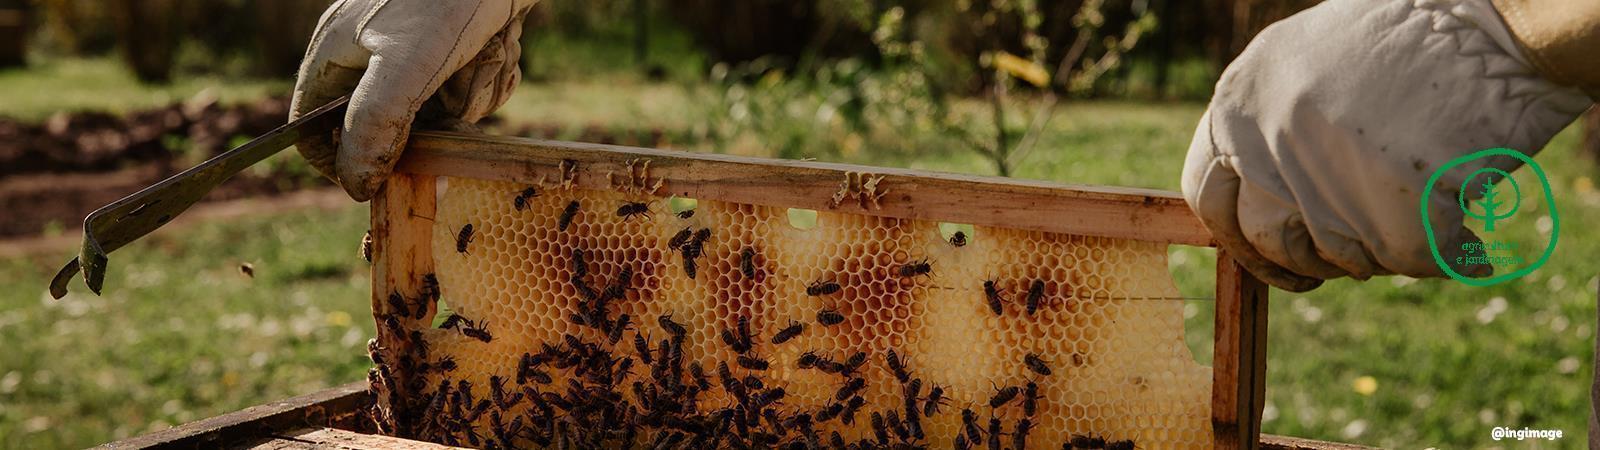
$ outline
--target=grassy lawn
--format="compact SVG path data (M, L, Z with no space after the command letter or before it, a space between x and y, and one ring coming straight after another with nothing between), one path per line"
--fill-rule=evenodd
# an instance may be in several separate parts
M28 68L0 70L0 111L0 115L26 120L41 120L58 111L90 110L112 112L125 112L160 106L187 99L203 91L209 90L225 103L255 99L266 95L288 93L293 82L282 80L256 80L224 79L220 77L176 74L174 82L168 85L154 86L140 83L127 68L114 58L93 59L46 59L32 62Z
M354 205L341 211L298 212L166 231L117 253L104 298L78 292L62 301L49 301L44 287L58 259L0 261L0 340L10 347L0 355L0 448L83 447L362 378L368 365L363 344L374 333L367 306L365 265L354 254L366 222L366 207ZM1488 438L1491 426L1563 429L1569 437L1541 448L1581 448L1595 328L1596 252L1600 250L1600 212L1594 165L1575 155L1576 133L1569 129L1539 159L1550 173L1563 223L1561 245L1547 266L1523 279L1488 288L1473 288L1451 281L1380 278L1368 282L1336 281L1308 294L1273 293L1265 432L1403 448L1516 446ZM1175 189L1199 104L1069 103L1057 114L1039 148L1020 166L1018 176L1066 182ZM693 97L674 86L603 79L526 83L505 110L510 117L574 124L693 126ZM198 80L160 91L127 92L114 86L71 95L81 100L47 99L40 89L73 85L0 73L0 114L41 116L62 105L92 105L96 95L125 95L126 108L158 103L201 88ZM993 169L970 153L947 147L914 154L881 155L865 151L834 158L839 161L988 174ZM1210 250L1174 247L1172 270L1186 296L1210 296L1212 271ZM1211 302L1189 302L1191 346L1204 362L1210 353ZM61 76L105 77L96 62L62 62L45 66ZM242 96L275 88L269 84L223 88ZM254 265L254 279L239 273L244 262Z

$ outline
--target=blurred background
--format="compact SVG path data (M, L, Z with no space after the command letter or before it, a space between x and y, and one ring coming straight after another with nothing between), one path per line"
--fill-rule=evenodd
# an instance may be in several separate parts
M327 0L0 0L0 344L0 448L67 448L94 445L366 377L365 341L372 336L366 267L356 254L367 221L367 206L351 203L290 151L235 177L177 224L117 253L104 298L76 294L51 302L45 283L78 242L75 227L89 211L283 124L298 59ZM513 99L485 124L490 133L783 158L799 158L1049 180L1175 190L1190 136L1219 73L1261 28L1318 2L1305 0L591 0L541 2L526 24L522 84ZM1400 277L1334 282L1307 294L1273 293L1265 432L1393 447L1492 447L1491 426L1565 429L1568 439L1537 444L1542 448L1581 448L1592 362L1600 230L1600 195L1594 184L1600 115L1593 111L1542 152L1558 204L1533 206L1527 233L1550 233L1550 207L1558 207L1569 225L1550 264L1519 281L1488 288ZM1212 251L1174 246L1171 267L1185 296L1211 296ZM1200 361L1210 363L1211 301L1186 302L1189 344Z

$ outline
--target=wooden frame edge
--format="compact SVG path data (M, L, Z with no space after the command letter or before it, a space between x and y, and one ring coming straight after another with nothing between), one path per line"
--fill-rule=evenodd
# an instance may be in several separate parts
M432 273L434 265L431 238L437 204L435 176L398 173L390 177L371 205L372 266L371 271L371 308L375 313L379 357L392 363L378 365L376 376L370 381L375 400L378 423L384 431L403 437L412 435L403 404L394 403L395 399L413 398L415 384L411 382L414 375L403 371L412 365L396 363L413 355L412 339L405 331L431 327L436 311L436 301L421 301L425 295L422 286L424 276ZM400 296L399 304L408 306L408 311L397 311L389 296ZM411 307L422 308L418 314ZM396 325L388 324L391 317Z
M663 181L657 195L957 223L1211 247L1210 234L1177 193L1145 189L1065 185L1048 182L817 162L771 159L568 142L433 132L416 132L396 167L399 172L510 181L533 185L571 180L578 188L617 189L617 178L644 181L646 188ZM637 171L648 161L648 173Z
M362 413L370 401L366 382L356 382L309 394L251 407L234 412L191 422L168 429L105 444L95 448L106 449L183 449L222 448L246 439L285 429L313 426L340 426L352 429L360 429Z
M1265 382L1268 287L1232 259L1225 250L1218 249L1217 254L1212 399L1212 421L1216 450L1257 449L1261 441L1261 417L1265 396Z

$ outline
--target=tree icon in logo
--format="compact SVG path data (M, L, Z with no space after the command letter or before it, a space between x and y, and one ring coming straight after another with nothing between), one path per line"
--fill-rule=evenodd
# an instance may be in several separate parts
M1466 178L1458 195L1458 200L1465 217L1483 220L1485 231L1491 232L1495 231L1496 221L1508 218L1520 208L1521 195L1520 188L1514 179L1505 171L1494 168L1484 168L1476 171ZM1498 197L1501 193L1495 183L1495 175L1499 175L1501 179L1507 181L1513 189L1513 201L1509 210L1502 213L1498 211L1505 202ZM1482 198L1472 203L1481 208L1481 213L1475 212L1467 204L1465 196L1468 191L1467 186L1479 178L1479 174L1483 174L1483 181L1479 187Z

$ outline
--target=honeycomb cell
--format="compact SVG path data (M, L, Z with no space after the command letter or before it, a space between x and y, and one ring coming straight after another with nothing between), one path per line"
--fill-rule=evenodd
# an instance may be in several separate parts
M1023 395L992 409L989 403L1002 388L1037 385L1029 448L1056 448L1076 434L1134 441L1139 449L1210 448L1210 370L1195 363L1183 341L1183 317L1162 244L976 226L962 248L949 244L938 223L820 211L812 228L790 227L789 209L704 200L695 201L692 218L679 217L668 200L619 192L542 187L518 209L513 201L527 185L451 177L439 200L431 244L444 303L464 320L459 327L420 330L429 365L412 397L399 402L409 435L464 446L536 447L558 445L563 438L580 447L618 447L625 438L643 444L675 438L694 449L729 444L728 439L806 441L794 418L806 413L821 443L834 431L846 440L875 439L871 414L917 417L924 435L914 444L945 449L962 431L962 410L971 409L984 429L989 417L998 417L1009 434L1026 415ZM886 361L889 349L902 357L910 378L921 381L907 412L907 390ZM467 253L455 251L460 228L470 223L476 231ZM986 305L985 281L1001 289L1001 314ZM1029 370L1022 361L1033 352L1051 368L1048 377ZM779 345L770 342L774 332L801 323L801 334ZM841 284L837 292L811 296L806 287L825 280ZM721 441L696 440L691 431L726 430ZM936 385L945 398L930 416L925 403ZM650 214L623 218L618 209L637 202ZM844 315L837 325L818 322L823 309ZM490 333L489 342L466 335L468 324ZM827 363L808 368L799 362L813 355ZM907 269L920 261L930 265L926 274ZM579 205L563 231L564 210ZM454 361L454 370L439 369L444 360Z

